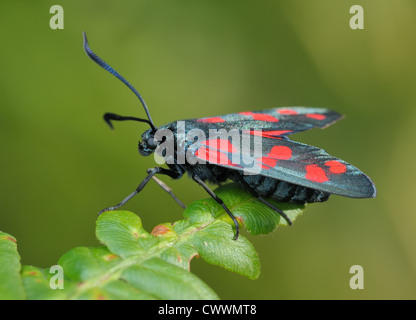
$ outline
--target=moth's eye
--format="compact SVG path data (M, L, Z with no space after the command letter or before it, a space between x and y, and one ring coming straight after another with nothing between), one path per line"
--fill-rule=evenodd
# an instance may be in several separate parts
M156 144L154 139L155 138L151 137L147 140L147 143L148 147L154 149L152 148L156 148Z

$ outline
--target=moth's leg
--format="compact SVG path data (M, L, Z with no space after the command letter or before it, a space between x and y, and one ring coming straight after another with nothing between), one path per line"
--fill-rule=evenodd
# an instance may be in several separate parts
M260 196L258 194L240 175L237 175L238 180L240 181L249 192L261 202L269 207L278 213L286 220L289 225L292 225L292 222L288 216L279 208L268 202L267 200Z
M104 212L109 211L116 210L122 206L134 196L142 190L153 176L156 174L160 174L167 175L175 179L180 177L181 175L180 173L176 171L171 169L167 169L159 167L154 167L156 168L149 169L147 170L148 174L147 176L140 184L136 189L118 204L114 206L102 210L98 213L100 214Z
M237 240L239 235L239 225L237 220L235 217L224 203L221 198L220 198L206 185L204 181L200 179L197 175L193 175L192 177L194 181L195 181L206 190L211 197L219 204L221 205L233 221L235 225L236 229L236 231L233 240Z
M164 190L184 209L186 209L186 207L176 196L173 192L171 188L162 181L155 176L153 176L152 179Z

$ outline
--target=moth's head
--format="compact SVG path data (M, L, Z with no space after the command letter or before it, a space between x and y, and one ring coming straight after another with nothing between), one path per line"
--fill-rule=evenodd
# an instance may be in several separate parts
M140 155L144 156L148 156L156 151L157 143L154 136L155 132L151 129L149 129L142 134L142 141L139 141L139 145L138 146Z

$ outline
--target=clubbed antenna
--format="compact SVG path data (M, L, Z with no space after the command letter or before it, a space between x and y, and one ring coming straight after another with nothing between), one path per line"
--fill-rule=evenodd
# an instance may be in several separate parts
M90 49L85 32L83 32L83 43L84 49L87 55L95 62L100 66L112 74L124 83L138 98L143 106L149 121L144 121L149 124L154 132L157 131L157 127L154 125L147 106L145 102L137 90L122 76L98 56Z

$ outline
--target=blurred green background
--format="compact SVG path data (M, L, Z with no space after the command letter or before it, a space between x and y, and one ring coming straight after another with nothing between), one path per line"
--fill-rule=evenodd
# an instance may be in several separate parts
M116 123L116 130L112 132L101 119L104 112L145 117L138 100L126 87L87 58L82 48L82 30L87 31L91 48L134 84L148 104L157 125L180 119L209 116L283 106L300 105L330 108L346 115L345 119L324 130L314 130L294 136L295 140L315 145L357 166L372 178L378 189L377 199L358 200L333 196L327 203L310 205L303 216L290 228L283 228L267 236L248 236L259 252L263 271L258 280L252 281L194 259L192 269L224 299L416 299L416 216L412 199L416 193L415 147L416 129L416 2L412 0L358 1L309 0L273 1L149 1L8 1L0 2L0 138L1 144L0 229L17 237L22 263L45 267L53 265L63 253L76 246L98 246L94 231L98 210L116 203L133 190L145 175L145 169L154 166L153 157L141 158L137 151L137 140L148 126L135 123ZM126 208L140 215L148 232L155 224L181 219L181 209L153 182L142 193L127 204ZM208 196L185 177L177 182L164 178L185 203ZM353 30L349 28L350 6L360 3L364 8L365 30ZM51 30L49 7L58 3L64 7L64 30ZM350 267L357 264L364 267L364 290L353 290L349 288Z

